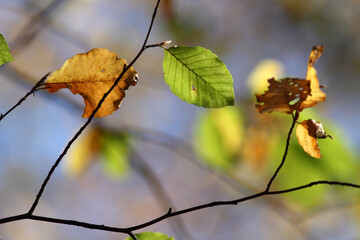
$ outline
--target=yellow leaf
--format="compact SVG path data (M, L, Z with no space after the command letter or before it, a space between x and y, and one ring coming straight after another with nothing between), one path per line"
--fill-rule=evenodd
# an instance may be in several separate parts
M74 94L79 94L84 98L85 106L83 117L88 118L97 106L100 100L113 84L122 71L127 60L120 58L116 54L105 49L98 49L96 48L86 53L78 54L67 60L61 68L50 75L47 80L45 86L51 94L62 88L67 88ZM124 75L121 79L118 84L107 97L100 108L95 115L95 117L101 117L109 115L119 108L122 101L125 96L125 91L132 85L136 85L138 79L138 75L135 70L131 67Z
M64 167L66 172L73 176L79 176L90 166L93 161L93 157L98 153L100 149L101 131L97 128L93 128L83 134L82 134L80 138L75 142L73 147L69 150L68 157L64 163Z
M253 93L260 92L264 92L268 86L268 82L266 80L270 78L271 77L278 78L282 76L284 71L284 68L282 63L276 60L272 59L264 59L259 62L249 74L247 79L247 83L248 87L252 94Z
M312 119L309 119L302 122L297 126L296 131L296 135L298 139L299 143L306 153L307 153L311 156L317 158L321 158L320 151L318 144L317 139L321 138L332 137L325 132L321 123L316 121Z
M322 54L324 50L324 47L320 45L321 46L314 46L313 49L310 54L308 62L308 67L306 77L306 79L310 81L310 85L311 93L307 98L301 105L298 111L302 111L303 109L315 106L318 102L324 102L326 98L326 94L320 90L321 87L318 80L316 70L314 67L314 65L317 60Z

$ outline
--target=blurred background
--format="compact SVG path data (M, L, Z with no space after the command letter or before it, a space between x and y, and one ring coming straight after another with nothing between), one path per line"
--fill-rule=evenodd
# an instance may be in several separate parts
M320 83L326 85L327 101L305 111L300 116L300 120L312 118L322 122L325 129L334 139L319 140L322 159L311 158L300 148L294 134L287 161L273 185L273 189L285 189L318 180L329 180L359 183L360 104L360 28L360 2L356 0L269 0L197 0L162 0L149 43L156 43L168 40L177 45L201 46L210 49L220 57L233 75L236 100L235 106L221 109L204 109L186 103L174 96L163 80L162 65L163 51L159 48L147 50L134 65L140 79L138 85L129 89L120 109L110 116L95 120L75 143L51 179L37 208L35 214L128 228L163 215L171 207L176 210L214 201L237 199L263 190L281 160L292 117L281 113L259 114L255 109L255 92L264 92L267 78L305 77L308 57L313 45L325 45L325 52L315 65ZM0 112L4 113L29 91L36 82L49 71L56 71L70 56L97 48L106 48L130 62L138 52L144 39L156 1L74 0L18 0L14 1L0 0L0 32L4 36L16 61L0 66ZM142 231L159 231L179 239L199 240L214 239L360 239L359 190L336 187L320 186L301 191L254 200L234 206L215 207L172 218L147 228ZM83 101L79 95L74 96L66 89L50 95L47 91L39 91L0 122L0 218L27 212L49 170L68 142L85 121L82 117ZM4 240L81 239L125 239L126 235L31 221L18 221L0 226L0 238Z

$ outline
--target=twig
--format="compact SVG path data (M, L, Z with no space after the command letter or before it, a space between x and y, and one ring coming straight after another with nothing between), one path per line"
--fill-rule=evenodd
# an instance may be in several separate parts
M145 46L146 50L148 48L160 47L163 47L171 43L171 41L169 40L167 41L166 41L159 43L147 45Z
M334 185L346 187L360 188L360 185L351 183L335 181L320 180L322 181L315 181L308 184L292 188L284 190L273 191L269 191L268 194L273 195L277 194L281 194L295 191L307 188L311 188L310 187L323 184L328 185Z
M33 215L28 213L13 216L0 219L0 224L12 222L27 219L52 223L56 223L81 227L91 229L101 230L111 232L115 232L128 234L132 232L155 224L169 218L180 215L212 207L219 206L230 205L234 205L254 199L269 195L279 195L312 187L318 185L334 185L346 187L350 187L360 189L360 185L351 183L334 181L328 181L325 180L321 181L317 181L307 184L292 188L282 190L272 191L265 191L245 197L233 200L227 201L218 201L200 205L173 212L171 208L168 211L168 212L161 216L152 220L139 225L134 226L125 228L121 228L83 222L72 220L53 218L42 216Z
M68 143L54 164L51 168L47 176L42 184L38 193L28 213L31 215L34 211L37 206L40 199L44 191L46 186L50 179L53 173L63 158L67 153L71 146L87 127L90 124L96 113L99 110L106 98L116 86L126 72L136 61L144 51L146 49L145 47L152 29L153 24L155 19L160 0L157 1L152 17L150 25L143 44L139 52L133 60L129 65L124 65L123 71L121 73L109 90L106 92L99 102L97 106L92 113L85 123L77 132L74 136Z
M34 86L24 97L19 100L17 104L16 104L4 114L0 114L0 121L2 120L11 112L23 102L25 101L28 96L36 92L43 83L47 78L50 73L51 72L49 72L37 82Z
M138 240L136 236L131 232L129 232L128 235L134 240Z
M157 219L135 226L128 228L129 230L133 231L141 229L149 226L168 218L196 211L203 209L217 206L230 205L236 205L243 202L262 197L268 195L275 195L282 194L295 191L302 189L309 188L318 185L335 185L351 187L356 188L360 188L360 185L350 183L334 181L315 181L317 182L312 182L308 184L288 189L276 191L265 191L245 197L233 200L227 201L218 201L205 204L177 211L171 212Z
M290 143L290 141L291 135L298 118L299 118L299 113L300 112L296 111L295 115L291 115L293 116L293 120L290 128L288 134L287 138L286 143L285 151L280 164L271 178L268 183L266 188L265 192L268 192L269 191L271 186L277 175L283 166L285 162L287 155Z

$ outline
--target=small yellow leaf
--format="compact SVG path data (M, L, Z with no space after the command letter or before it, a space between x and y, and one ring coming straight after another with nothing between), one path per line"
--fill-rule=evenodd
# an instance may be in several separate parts
M276 79L281 77L282 76L284 71L284 67L282 63L274 59L264 59L259 62L249 74L246 81L249 89L251 93L262 92L266 91L268 84L266 80L272 77Z
M318 144L317 139L322 138L330 137L332 140L332 137L325 132L321 123L316 121L312 119L309 119L302 122L297 126L296 131L296 135L298 139L299 143L306 153L307 153L311 156L317 158L321 158L320 151Z
M93 128L86 132L75 142L73 147L69 150L68 157L64 163L65 170L69 175L74 176L78 176L85 172L88 168L93 162L95 156L99 153L101 146L101 141L100 143L102 133L99 128Z
M122 71L127 60L120 58L116 54L105 49L98 49L96 48L86 53L78 54L67 60L61 68L50 75L47 80L45 86L51 94L62 88L67 88L74 94L79 94L84 98L85 106L83 117L88 118L97 106L100 100L113 84ZM122 101L125 96L125 91L132 85L136 85L138 79L138 75L135 70L131 67L124 75L121 79L118 84L107 97L100 108L95 115L95 117L101 117L109 115L119 108Z

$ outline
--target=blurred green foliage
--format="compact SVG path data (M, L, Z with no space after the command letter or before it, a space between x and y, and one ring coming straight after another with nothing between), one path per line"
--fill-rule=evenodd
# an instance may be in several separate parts
M101 151L103 158L102 164L104 168L106 174L111 177L116 178L123 176L128 172L130 166L129 161L129 136L126 134L115 134L110 132L106 132L102 135L101 142Z
M172 237L169 237L166 235L162 233L156 232L146 232L142 233L136 234L135 235L138 240L176 240ZM129 237L124 240L133 240L131 239L133 238Z

